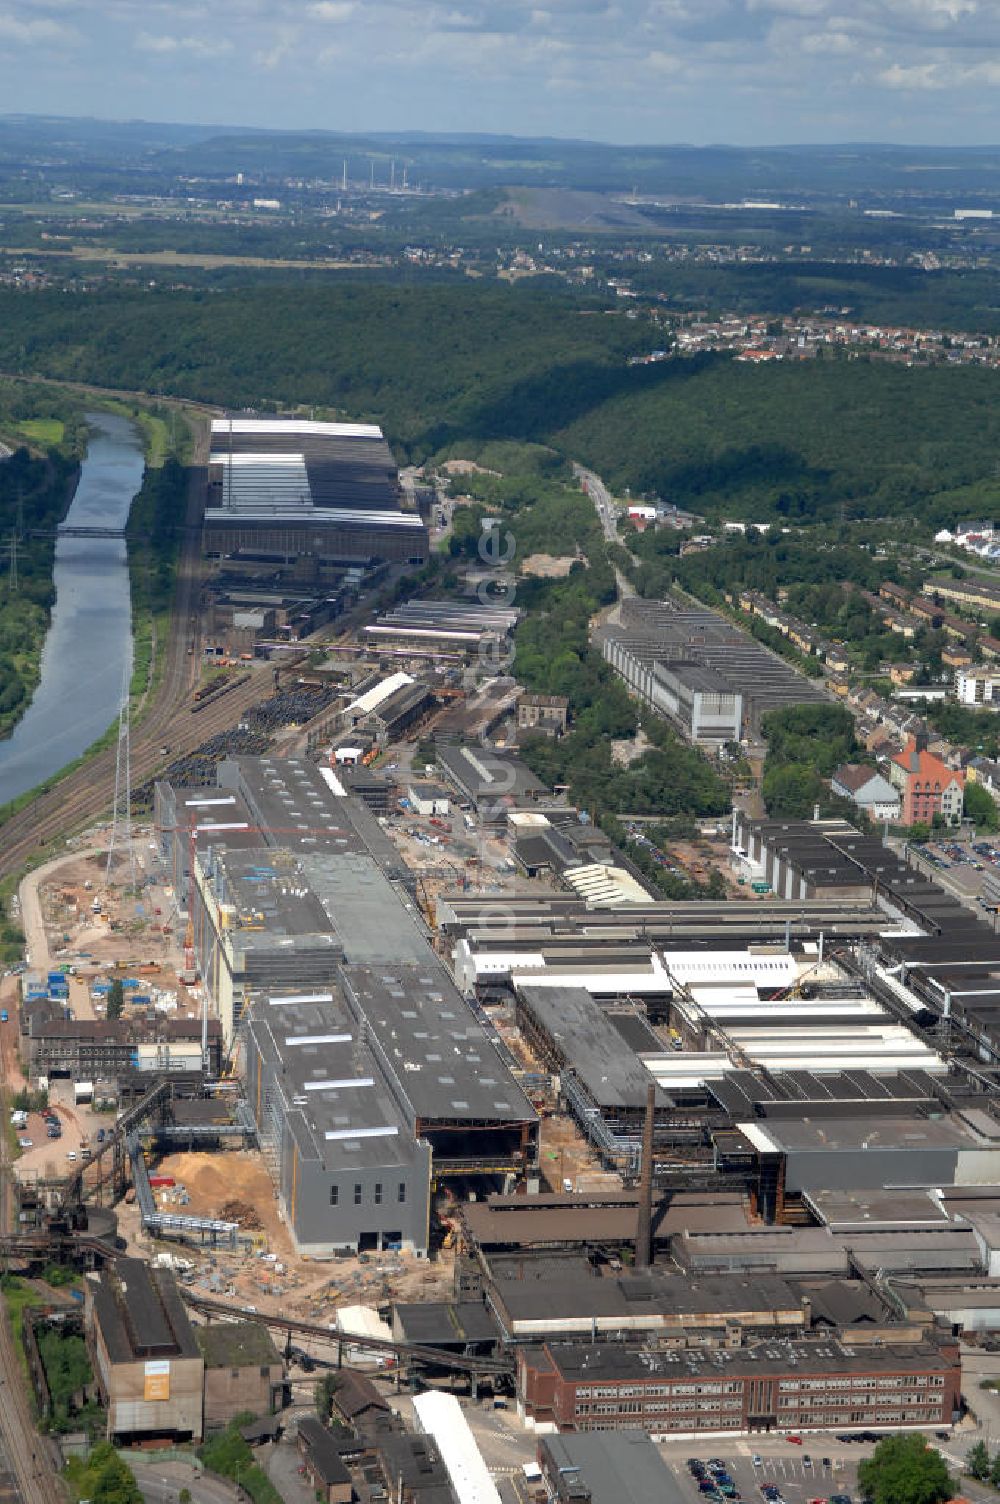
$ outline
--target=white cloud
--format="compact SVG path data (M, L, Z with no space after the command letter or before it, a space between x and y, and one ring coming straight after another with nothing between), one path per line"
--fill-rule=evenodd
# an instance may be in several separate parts
M812 33L800 38L798 45L803 52L814 55L830 55L845 56L856 51L857 43L849 34L840 30L828 30L824 32Z
M349 19L354 13L357 7L353 0L317 0L307 8L308 15L321 21L338 23Z
M76 29L46 18L27 18L22 15L16 16L10 13L0 12L0 40L23 45L65 44L77 39Z
M152 54L167 55L182 53L199 57L213 57L234 51L233 44L229 39L194 35L175 36L168 34L153 34L141 32L136 36L134 44L137 50Z
M906 66L896 63L878 73L878 79L888 88L901 90L930 91L940 90L946 86L938 64L933 62L927 62Z

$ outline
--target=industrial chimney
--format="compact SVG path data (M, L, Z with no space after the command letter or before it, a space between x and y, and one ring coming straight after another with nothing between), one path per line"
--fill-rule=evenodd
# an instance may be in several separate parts
M635 1263L636 1268L648 1268L652 1261L652 1204L653 1182L653 1151L655 1108L655 1086L651 1083L648 1087L643 1132Z

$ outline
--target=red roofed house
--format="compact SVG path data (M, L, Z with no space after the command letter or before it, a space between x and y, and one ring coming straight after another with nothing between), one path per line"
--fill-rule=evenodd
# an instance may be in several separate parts
M926 735L909 738L904 750L889 760L889 781L900 793L902 801L901 818L903 824L932 823L935 816L940 815L949 826L960 822L963 809L965 773L949 768L941 759L928 752Z

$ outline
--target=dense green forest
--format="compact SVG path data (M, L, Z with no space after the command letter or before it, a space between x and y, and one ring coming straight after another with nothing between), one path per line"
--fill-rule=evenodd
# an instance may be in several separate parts
M995 372L972 367L914 369L863 360L831 360L752 367L720 359L664 363L660 380L644 389L613 396L549 438L568 453L578 456L618 487L653 493L711 518L728 517L781 523L911 517L932 530L995 504L1000 495L994 457L1000 434Z
M350 279L323 286L252 288L217 294L106 292L69 298L62 294L0 295L0 367L251 408L312 403L384 422L392 441L419 459L459 438L525 437L555 421L563 425L616 391L636 386L636 374L625 366L627 354L645 347L649 338L632 320L604 313L602 304L549 285L384 286Z
M401 455L420 461L458 442L508 438L544 443L590 464L618 489L654 493L704 515L802 523L911 518L932 529L968 514L995 511L1000 487L993 472L1000 431L995 372L978 367L914 368L844 359L750 367L716 355L628 368L627 355L649 346L657 331L546 279L512 287L483 283L392 286L349 279L323 285L257 287L211 293L105 292L69 297L63 294L0 294L0 366L241 406L315 405L381 421Z

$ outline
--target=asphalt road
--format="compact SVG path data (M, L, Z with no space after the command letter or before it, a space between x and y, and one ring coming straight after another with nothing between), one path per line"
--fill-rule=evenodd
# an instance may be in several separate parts
M599 518L605 538L609 542L618 542L617 525L617 516L611 496L602 480L597 474L577 464L573 464L573 470L583 489L590 497L593 502Z
M184 1461L173 1459L161 1462L147 1461L130 1454L128 1461L134 1472L146 1504L179 1504L180 1491L186 1488L191 1492L192 1504L234 1504L242 1496L234 1483Z

